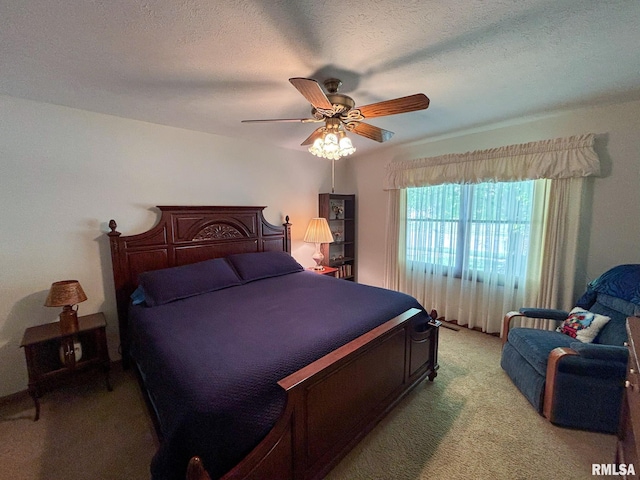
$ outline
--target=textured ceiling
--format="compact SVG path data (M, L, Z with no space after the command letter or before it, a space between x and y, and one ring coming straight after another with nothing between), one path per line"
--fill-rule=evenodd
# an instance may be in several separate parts
M301 123L241 124L242 119L308 117L311 106L288 81L288 77L339 78L344 82L340 92L352 96L358 106L421 92L431 98L431 106L425 111L372 119L368 123L396 132L389 145L560 109L640 98L640 2L636 0L511 0L415 1L371 0L360 2L305 0L225 1L195 0L0 0L0 94L2 94L255 141L303 151L299 145L318 125ZM358 155L381 145L371 140L353 135Z

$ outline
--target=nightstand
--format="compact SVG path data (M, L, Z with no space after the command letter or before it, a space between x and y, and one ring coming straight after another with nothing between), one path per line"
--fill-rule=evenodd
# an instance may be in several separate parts
M78 317L79 330L71 334L63 334L60 330L59 322L55 322L32 327L26 329L20 346L24 347L29 378L28 391L34 402L36 410L34 421L39 420L40 412L39 398L45 388L52 388L61 383L63 379L83 371L94 368L99 368L105 373L107 390L112 391L109 375L110 363L106 338L106 320L103 312L89 315Z
M322 275L326 275L334 277L336 277L338 269L333 267L326 266L325 265L324 270L316 270L312 267L307 268L309 270Z

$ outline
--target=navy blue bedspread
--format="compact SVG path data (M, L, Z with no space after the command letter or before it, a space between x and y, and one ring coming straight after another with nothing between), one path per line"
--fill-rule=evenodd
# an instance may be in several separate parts
M199 454L213 479L223 475L248 454L270 430L284 410L286 395L276 382L355 338L412 307L423 308L413 297L397 292L335 279L305 271L257 281L153 307L136 306L131 309L131 354L138 365L159 417L163 440L151 466L153 480L183 480L188 459ZM429 320L425 311L422 318Z

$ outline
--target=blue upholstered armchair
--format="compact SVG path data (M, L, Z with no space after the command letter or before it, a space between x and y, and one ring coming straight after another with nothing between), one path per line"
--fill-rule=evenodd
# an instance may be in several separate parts
M628 355L626 325L626 317L640 313L640 265L620 265L606 272L589 284L587 290L571 312L558 310L525 308L506 314L504 322L501 365L516 386L537 410L553 423L561 426L602 432L615 433L618 428ZM517 317L544 318L558 321L561 332L528 328L510 328L512 320Z

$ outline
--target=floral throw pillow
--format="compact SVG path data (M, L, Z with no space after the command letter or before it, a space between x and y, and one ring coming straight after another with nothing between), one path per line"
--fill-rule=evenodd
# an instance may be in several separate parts
M570 336L584 343L592 343L599 332L610 319L609 317L590 312L576 306L570 313L569 317L555 330L559 332Z

